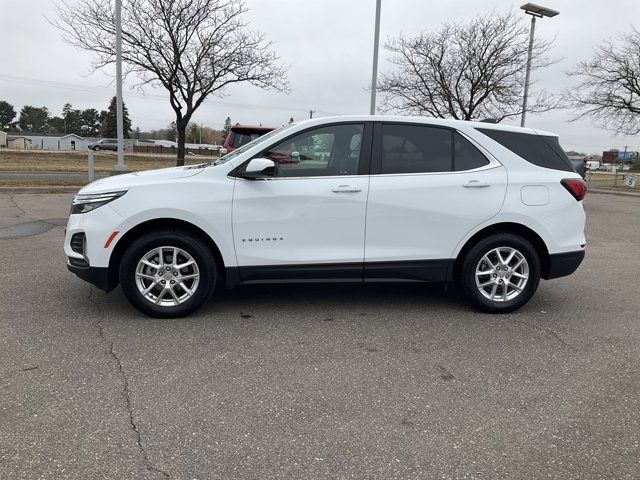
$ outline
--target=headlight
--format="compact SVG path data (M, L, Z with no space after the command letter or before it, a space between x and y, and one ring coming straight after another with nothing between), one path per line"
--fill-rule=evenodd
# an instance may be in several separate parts
M114 200L122 196L126 193L126 190L122 191L110 192L94 194L80 194L75 196L72 202L71 214L80 214L89 212Z

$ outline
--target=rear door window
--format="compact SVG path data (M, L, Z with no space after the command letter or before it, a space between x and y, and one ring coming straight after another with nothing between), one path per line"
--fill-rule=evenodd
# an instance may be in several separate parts
M479 168L489 164L489 160L468 140L458 133L456 131L454 144L455 146L454 162L455 166L455 171L464 171Z
M464 171L480 168L489 164L489 160L468 140L463 135L452 129L426 125L398 124L382 124L378 134L376 159L374 163L374 173L385 174L428 173Z
M533 133L527 133L478 128L477 130L489 137L530 163L541 167L564 171L575 171L568 158L560 145L557 137L551 136L544 136Z
M427 126L392 124L382 124L381 174L410 173L441 172L451 171L453 166L452 151L452 132L446 129Z

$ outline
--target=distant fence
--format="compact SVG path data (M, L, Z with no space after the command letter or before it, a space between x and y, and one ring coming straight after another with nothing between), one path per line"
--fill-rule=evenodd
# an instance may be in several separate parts
M638 172L621 172L617 173L601 172L587 172L585 180L586 180L588 187L601 188L615 188L640 191L640 181Z
M155 146L133 145L133 153L142 153L165 154L177 154L177 147ZM219 151L217 150L205 148L186 148L186 155L217 156L219 155Z

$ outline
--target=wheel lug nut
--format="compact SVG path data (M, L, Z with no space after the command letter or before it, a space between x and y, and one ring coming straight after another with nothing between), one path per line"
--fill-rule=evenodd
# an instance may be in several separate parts
M177 276L178 274L178 272L174 271L173 274L173 276Z
M163 284L166 284L166 281L164 280L162 280L161 283L161 284L165 285Z
M171 280L170 282L171 284L175 284L175 280Z
M166 271L169 271L170 269L169 265L168 267L167 265L165 268Z
M497 274L493 274L493 278L496 278L497 276Z

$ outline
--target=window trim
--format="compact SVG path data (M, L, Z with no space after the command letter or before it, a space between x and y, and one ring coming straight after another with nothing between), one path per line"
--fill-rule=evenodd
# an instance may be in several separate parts
M283 180L310 179L354 177L368 176L370 174L371 166L373 142L373 126L374 122L368 121L347 121L345 122L334 122L323 124L315 125L292 133L286 137L270 144L256 154L243 162L229 173L228 176L242 179L241 174L252 159L263 157L266 152L275 145L285 142L297 136L313 130L335 126L352 125L363 125L363 136L362 140L360 157L357 174L348 175L299 176L275 177L263 179L268 181ZM249 181L256 181L254 180L243 179Z
M392 122L382 121L374 123L373 140L373 149L371 157L371 171L370 175L374 175L383 177L392 176L438 175L449 174L461 174L482 171L502 166L502 164L484 147L464 132L452 127L427 123L411 122ZM451 132L451 147L452 151L451 170L447 171L431 172L388 173L382 173L382 125L416 126L443 129ZM467 140L483 154L489 163L474 169L455 171L455 134L457 133Z

